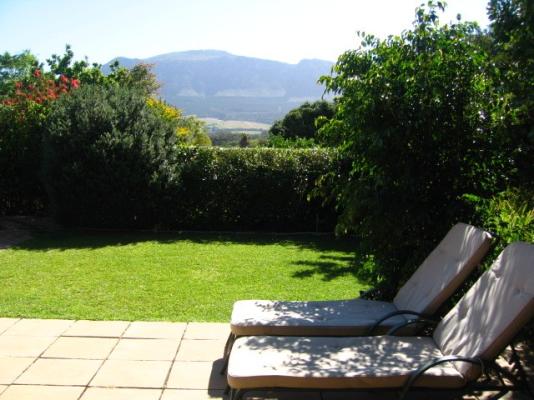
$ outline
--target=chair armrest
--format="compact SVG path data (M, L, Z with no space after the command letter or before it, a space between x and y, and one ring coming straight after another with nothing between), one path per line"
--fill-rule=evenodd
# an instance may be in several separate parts
M483 360L479 358L465 357L466 356L449 355L432 360L422 366L416 370L412 371L409 376L408 379L404 385L399 398L400 400L404 399L407 393L411 388L418 378L422 375L429 369L441 364L449 362L464 362L479 365L482 370L482 373L484 373L485 365Z
M413 315L426 319L430 319L430 317L421 313L409 310L398 310L387 314L375 322L369 329L367 333L368 336L372 336L375 332L376 329L385 321L395 316L400 315Z
M407 321L403 323L401 323L391 328L386 334L391 336L396 334L397 331L404 327L415 324L423 324L429 326L433 326L438 325L439 321L435 319L425 318L419 318L417 319L412 319Z

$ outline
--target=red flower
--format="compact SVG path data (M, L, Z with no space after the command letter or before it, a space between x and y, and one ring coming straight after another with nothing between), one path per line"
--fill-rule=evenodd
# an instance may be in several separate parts
M68 79L65 75L61 75L60 78L61 83L68 83Z
M75 89L79 87L80 83L79 80L75 79L72 79L71 82L71 87Z
M33 77L40 78L41 76L41 71L38 69L36 69L33 74L35 76Z

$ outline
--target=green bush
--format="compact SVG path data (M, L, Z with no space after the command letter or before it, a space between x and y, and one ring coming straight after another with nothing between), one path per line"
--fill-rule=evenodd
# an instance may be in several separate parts
M58 220L66 225L121 228L136 227L149 227L157 225L160 209L167 206L165 192L176 177L174 161L175 157L176 125L156 115L147 103L146 95L138 90L118 87L106 88L99 86L87 85L67 96L63 97L54 103L46 124L44 163L44 177L52 208Z
M340 165L337 153L329 150L310 150L255 148L199 148L188 147L177 150L181 177L179 186L175 190L176 201L167 220L174 227L191 229L292 231L332 231L336 218L332 205L325 205L317 198L309 199L309 194L315 186L317 178L328 171L338 170Z
M375 255L376 267L369 278L371 283L389 285L394 289L407 278L454 223L467 217L470 211L460 197L466 192L486 196L503 187L514 166L501 145L501 139L492 128L494 113L492 81L486 71L490 55L480 43L482 34L475 24L463 22L446 25L439 25L438 14L443 4L430 2L428 7L418 9L413 29L383 40L363 34L360 49L344 53L334 67L332 76L321 78L329 90L338 95L336 115L321 131L331 143L340 145L343 155L352 161L351 172L338 181L336 194L342 215L338 228L340 232L354 232L361 240L364 252Z

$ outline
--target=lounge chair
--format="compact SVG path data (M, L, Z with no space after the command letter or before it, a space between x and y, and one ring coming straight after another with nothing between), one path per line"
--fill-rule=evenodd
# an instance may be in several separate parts
M436 327L432 337L407 337L385 336L363 337L242 337L235 341L230 357L227 377L232 400L241 399L244 394L251 390L279 389L364 390L401 390L402 398L410 387L450 390L469 387L493 361L534 315L534 245L518 242L508 246L499 256L489 270L485 272Z
M487 231L459 222L447 234L400 290L392 302L386 302L362 299L299 302L283 301L245 300L234 303L231 319L231 331L226 350L230 351L233 340L237 337L255 335L294 336L357 336L373 334L383 334L399 323L406 322L410 315L427 316L434 314L438 309L455 291L479 263L491 246L492 237Z

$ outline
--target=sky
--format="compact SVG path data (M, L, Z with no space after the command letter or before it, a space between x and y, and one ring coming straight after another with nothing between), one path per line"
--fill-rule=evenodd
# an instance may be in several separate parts
M118 56L144 58L169 52L204 49L224 50L234 54L294 63L306 58L313 58L334 61L346 50L358 47L356 31L364 31L384 38L410 28L414 18L414 10L424 0L0 0L0 52L18 53L28 49L42 61L52 54L62 54L67 43L71 45L77 60L87 57L90 62L105 63ZM463 20L477 21L482 27L487 27L486 7L488 0L450 0L442 22L454 21L459 13Z

